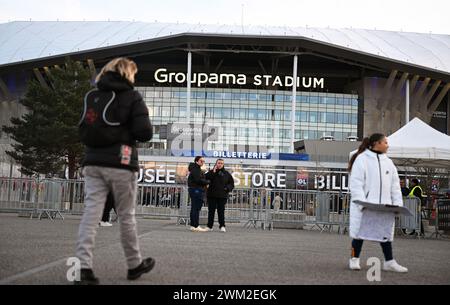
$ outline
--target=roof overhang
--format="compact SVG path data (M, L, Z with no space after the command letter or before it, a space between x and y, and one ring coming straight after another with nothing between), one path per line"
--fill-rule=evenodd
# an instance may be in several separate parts
M241 53L240 49L225 49L230 46L254 46L265 47L272 50L266 53L295 54L301 55L307 54L325 57L357 65L384 71L388 73L393 70L399 71L443 81L449 84L450 80L449 73L376 55L370 54L304 37L278 36L233 35L194 33L186 33L152 39L94 49L68 53L31 60L0 65L1 74L21 71L36 68L55 65L63 63L66 57L82 61L89 59L100 60L122 56L134 57L155 52L163 52L175 49L195 49L197 45L205 45L217 47L224 46L223 52ZM264 53L264 51L254 49L253 53Z

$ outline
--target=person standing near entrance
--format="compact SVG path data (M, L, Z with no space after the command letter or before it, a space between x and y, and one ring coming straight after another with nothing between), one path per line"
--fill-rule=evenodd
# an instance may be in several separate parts
M112 223L110 221L110 213L113 209L117 216L117 212L115 208L113 194L111 191L109 194L108 192L107 201L106 199L105 205L100 223L99 224L100 227L111 227L112 225Z
M79 125L80 138L85 146L85 157L83 161L83 174L85 178L85 206L79 229L76 251L76 256L81 262L80 282L75 280L75 284L93 285L100 283L93 273L93 252L97 227L109 192L113 193L114 201L119 218L121 241L125 256L128 269L127 280L134 280L151 270L155 264L155 260L150 257L142 259L138 240L135 213L135 209L137 186L137 173L139 169L137 148L136 143L150 141L152 137L152 128L149 118L148 109L141 96L133 87L137 66L133 61L125 58L116 58L105 65L100 72L96 79L97 88L88 92L85 96L83 113Z
M400 183L402 195L405 197L408 196L408 195L410 192L409 188L406 186L406 182L405 178L401 178L403 179L400 179Z
M411 186L410 191L408 195L408 197L412 198L417 197L415 198L419 198L420 201L422 206L424 206L424 201L425 197L423 195L423 191L420 185L419 184L419 180L415 178L414 177L411 181Z
M357 152L351 158L348 169L350 177L349 186L351 194L350 217L350 235L353 239L351 257L349 261L349 266L351 270L360 270L360 255L363 243L365 237L360 235L360 232L367 232L367 229L379 231L381 229L373 227L373 223L381 223L389 226L382 229L384 237L369 240L379 241L382 248L385 259L383 266L383 270L397 272L407 272L408 269L398 264L393 257L392 246L395 222L394 215L390 215L385 212L377 212L365 210L354 201L361 201L376 204L392 205L403 206L403 201L398 173L396 168L393 163L386 155L389 146L386 137L382 134L376 133L364 139ZM363 215L367 219L370 215L371 222L363 222ZM391 236L385 236L385 232ZM366 227L371 225L371 229Z
M200 156L196 156L193 163L190 163L188 168L189 172L188 181L188 190L191 201L190 222L190 230L194 232L205 232L208 230L199 226L199 218L201 209L204 203L205 190L210 181L205 178L205 174L202 169L205 162L204 158Z
M423 191L419 183L419 180L415 178L414 177L411 181L411 187L410 191L408 195L409 198L418 198L420 201L420 209L418 209L422 212L426 208L426 204L425 197L423 194ZM424 226L421 220L421 234L424 234ZM412 235L416 234L416 230L412 230L409 234Z
M206 173L206 177L210 182L207 192L208 214L208 224L207 226L209 231L213 230L215 211L217 209L219 224L219 228L221 232L226 232L225 225L225 205L228 199L229 194L234 188L234 180L232 176L229 172L225 170L224 165L224 159L218 159L213 169Z

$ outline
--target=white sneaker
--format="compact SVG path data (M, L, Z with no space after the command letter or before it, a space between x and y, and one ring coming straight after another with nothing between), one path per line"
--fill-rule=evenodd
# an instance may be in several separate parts
M360 263L360 258L352 257L351 259L350 257L349 264L349 268L352 270L361 270Z
M198 228L197 226L198 232L208 232L209 230L209 228L204 228L199 226Z
M100 227L109 227L113 226L111 223L107 222L103 222L102 220L99 224Z
M409 272L407 268L400 265L393 259L391 260L386 262L386 260L383 265L383 270L385 271L389 271L403 273Z
M211 232L213 231L213 228L206 227L206 229L205 227L206 231Z
M225 233L226 231L225 227L223 225L220 229L220 231Z
M191 226L190 230L193 232L207 232L208 230L199 226L200 227L193 227Z

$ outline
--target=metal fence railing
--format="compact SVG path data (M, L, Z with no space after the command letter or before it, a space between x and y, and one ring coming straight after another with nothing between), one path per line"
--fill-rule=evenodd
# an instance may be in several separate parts
M226 221L243 223L247 227L272 229L285 224L331 231L335 229L340 233L348 232L350 198L349 194L340 192L254 188L233 190L226 205L225 214ZM0 178L0 211L11 211L41 218L46 217L54 219L68 213L75 214L82 214L84 206L84 180ZM136 214L144 216L171 218L177 219L177 223L189 224L190 202L187 186L183 185L175 185L139 184L136 201ZM405 198L405 206L413 213L412 217L397 217L396 228L412 230L420 230L421 217L419 200L415 198ZM441 220L440 225L448 224L448 202L442 202L441 214L447 218ZM207 218L208 208L203 208L200 215L203 219Z

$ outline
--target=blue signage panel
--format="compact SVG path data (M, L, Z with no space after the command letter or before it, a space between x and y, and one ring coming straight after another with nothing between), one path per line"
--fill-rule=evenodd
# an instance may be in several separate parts
M240 152L218 151L208 151L200 150L202 151L188 150L172 150L170 155L175 156L190 157L201 156L215 158L230 158L239 159L276 160L299 161L309 161L309 155L305 154L298 154L278 153L280 154L272 153L250 152Z

